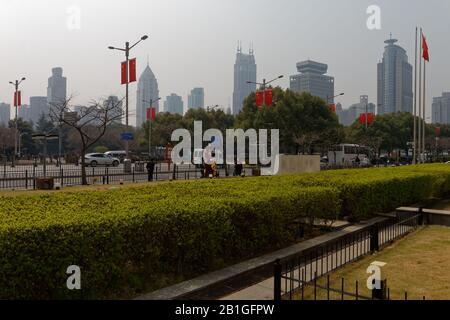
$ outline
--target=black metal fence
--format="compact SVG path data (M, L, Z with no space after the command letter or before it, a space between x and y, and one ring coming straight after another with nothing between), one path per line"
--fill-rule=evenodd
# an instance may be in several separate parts
M345 278L340 278L339 287L331 285L331 278L329 273L327 276L322 278L325 283L323 284L319 283L316 276L312 282L303 281L301 276L300 283L300 288L295 296L297 300L355 300L390 300L393 298L397 300L403 299L408 301L408 292L404 291L402 296L394 297L391 297L391 290L388 284L388 279L379 282L379 287L371 290L369 294L362 294L361 286L360 282L356 280L353 284L353 290L348 289L348 285ZM426 300L425 295L420 299ZM292 293L289 298L292 300Z
M400 214L394 217L389 218L338 238L318 245L301 252L291 258L276 262L274 265L274 299L277 300L285 299L289 300L298 297L303 291L306 285L314 283L320 278L323 277L331 272L363 257L379 250L411 232L423 224L423 216L420 212L419 214L410 215ZM351 295L342 290L344 295Z
M67 165L62 165L58 167L54 166L50 166L44 170L43 166L17 166L14 168L7 166L0 167L0 189L19 190L31 190L37 188L37 180L40 178L53 178L55 183L58 183L61 187L81 185L82 181L81 166ZM124 168L120 167L87 167L86 172L87 180L90 185L94 184L101 185L125 183L144 182L150 180L145 165L133 165L129 173L124 172ZM173 166L173 164L169 167L165 164L156 166L153 176L153 181L178 180L186 180L201 179L203 170L192 165ZM226 177L233 174L229 170L219 169L219 177ZM251 170L246 170L246 176L251 175Z

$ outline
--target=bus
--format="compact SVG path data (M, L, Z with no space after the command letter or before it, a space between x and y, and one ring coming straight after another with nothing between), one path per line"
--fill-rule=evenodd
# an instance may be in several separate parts
M369 165L369 148L355 144L340 144L331 148L328 153L328 165L347 166L351 166L355 164L355 160L358 156L361 165Z

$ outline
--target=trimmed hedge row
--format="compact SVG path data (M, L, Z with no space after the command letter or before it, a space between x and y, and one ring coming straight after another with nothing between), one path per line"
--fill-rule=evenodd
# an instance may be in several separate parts
M241 258L288 243L293 239L295 228L288 228L290 219L306 215L335 217L340 210L337 192L331 188L319 187L308 188L285 185L282 180L266 184L256 178L240 179L167 183L156 186L136 187L126 187L108 191L52 194L0 198L0 298L93 298L117 296L124 287L142 289L143 283L160 275L176 275L184 278L214 269ZM72 292L66 289L66 268L71 265L79 265L82 272L82 291Z
M136 290L150 289L143 284L154 281L154 287L164 284L164 276L182 279L215 269L234 261L289 243L294 237L295 227L289 222L298 217L316 217L333 220L339 214L357 220L370 216L377 212L386 211L450 191L450 167L439 165L413 167L340 171L288 176L164 183L152 186L121 187L97 192L67 192L9 197L0 197L0 298L33 298L38 299L61 298L99 298L120 296L125 288ZM82 290L75 292L66 289L66 268L71 265L80 265L82 273Z

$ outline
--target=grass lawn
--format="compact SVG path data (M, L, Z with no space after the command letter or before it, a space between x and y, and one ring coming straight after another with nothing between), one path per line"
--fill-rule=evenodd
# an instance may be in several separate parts
M450 300L450 228L435 226L430 226L419 230L378 253L358 261L330 274L330 288L341 289L341 278L345 279L344 286L346 292L355 293L356 280L359 284L359 295L372 296L366 285L368 275L365 271L372 262L376 261L388 263L382 269L382 278L387 280L390 291L390 299L395 300L403 300L405 296L405 290L408 294L408 300L421 300L424 296L428 300ZM314 290L309 286L304 290L305 299L314 299ZM317 300L327 299L327 290L317 289ZM330 300L341 300L341 295L337 293L330 293ZM321 285L327 287L327 276L316 282ZM346 295L345 300L354 300L355 298ZM296 297L301 299L301 295Z

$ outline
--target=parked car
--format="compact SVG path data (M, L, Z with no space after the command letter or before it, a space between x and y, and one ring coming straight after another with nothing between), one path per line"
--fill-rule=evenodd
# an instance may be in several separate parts
M117 158L100 153L92 153L90 154L86 154L85 158L85 162L87 166L95 167L98 166L112 166L116 167L120 165L120 160Z
M121 164L126 158L126 151L109 151L104 153L105 155L110 157L117 158L120 162ZM133 163L136 162L143 160L140 156L131 151L129 153L129 157L130 159Z

